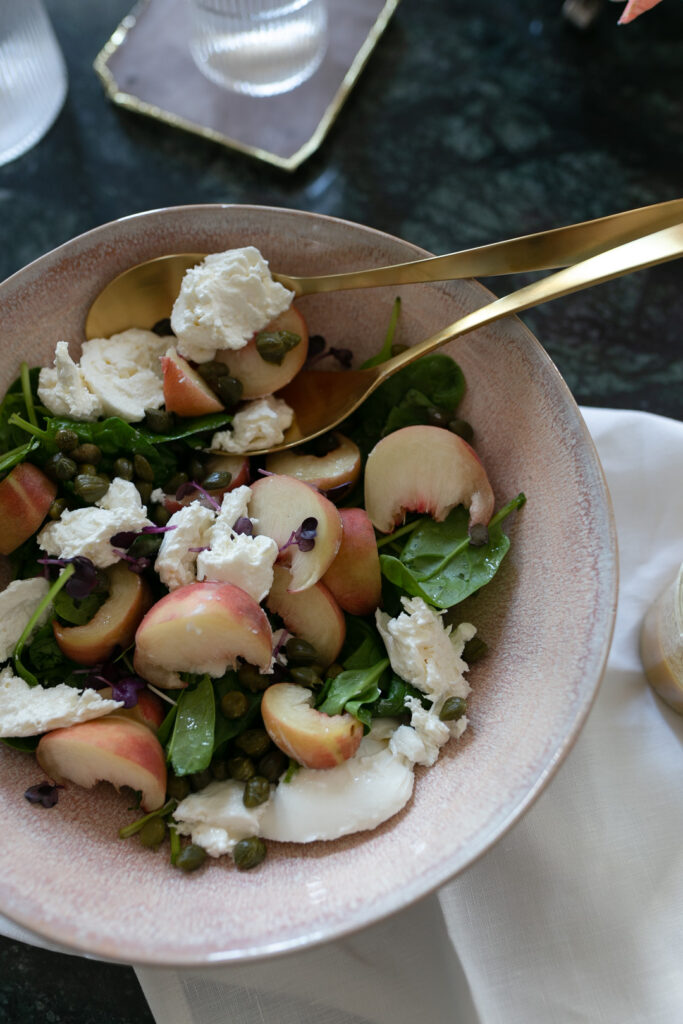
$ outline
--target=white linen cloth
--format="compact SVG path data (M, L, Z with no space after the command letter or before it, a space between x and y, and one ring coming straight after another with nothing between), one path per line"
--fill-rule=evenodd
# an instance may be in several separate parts
M602 461L614 503L619 541L621 581L616 629L606 675L593 710L572 752L546 791L518 825L482 859L432 897L382 923L346 939L261 964L192 971L137 968L138 977L158 1024L551 1024L668 1024L683 1019L683 799L683 717L675 714L649 689L640 664L637 641L643 613L683 563L683 423L644 413L594 409L582 409ZM42 942L0 917L0 932L31 942Z

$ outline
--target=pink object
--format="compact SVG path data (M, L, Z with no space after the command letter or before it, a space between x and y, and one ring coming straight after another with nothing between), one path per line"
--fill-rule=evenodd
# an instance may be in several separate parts
M619 20L618 24L626 24L632 21L640 15L658 4L661 0L628 0L623 13Z

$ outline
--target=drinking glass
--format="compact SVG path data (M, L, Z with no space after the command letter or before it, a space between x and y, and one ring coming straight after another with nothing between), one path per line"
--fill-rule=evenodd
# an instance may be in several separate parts
M270 96L291 90L309 78L319 66L325 54L327 45L327 15L326 0L189 0L190 25L190 51L196 64L205 76L224 87L254 96Z
M55 120L63 104L67 89L67 76L64 60L47 14L41 0L0 0L0 166L18 157L41 139Z

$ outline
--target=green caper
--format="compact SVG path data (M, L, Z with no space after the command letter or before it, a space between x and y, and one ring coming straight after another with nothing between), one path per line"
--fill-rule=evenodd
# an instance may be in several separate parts
M154 848L158 847L165 838L166 830L166 826L164 820L160 817L154 817L149 820L143 825L138 834L139 841L143 846Z
M133 457L134 471L137 479L146 482L153 482L154 478L154 472L151 465L145 456L137 453Z
M296 666L291 669L289 673L291 677L292 682L310 689L314 689L322 685L322 677L310 666Z
M102 458L102 451L98 446L92 443L81 443L70 452L71 457L78 462L95 464L98 465Z
M74 480L74 491L79 498L88 503L93 503L101 499L107 491L109 486L109 481L102 477L89 475L77 475Z
M228 487L232 479L232 474L226 471L216 471L208 474L202 482L202 486L207 490L216 490Z
M227 764L230 777L238 781L248 781L255 773L255 767L253 762L250 758L242 756L238 756L228 759Z
M258 837L249 837L238 842L233 849L233 857L235 865L239 870L249 870L259 865L266 858L266 846L263 840Z
M175 494L178 490L178 489L189 481L189 477L187 473L180 471L169 478L164 485L163 489L166 494Z
M59 519L68 506L66 499L62 498L58 498L53 500L49 508L48 513L50 519L55 520Z
M326 679L333 679L335 678L344 671L343 666L340 664L335 662L326 669L325 676Z
M132 460L125 457L120 457L115 460L113 467L114 475L128 481L132 481L134 477L134 468Z
M151 517L156 526L165 526L169 521L171 514L163 504L157 504L152 511Z
M206 468L200 458L194 455L190 460L188 467L188 473L189 479L199 483L202 483L206 474Z
M226 407L230 408L235 405L240 401L243 391L243 385L241 381L231 376L222 376L217 380L215 390Z
M266 753L270 746L270 738L268 734L264 729L256 728L247 730L238 737L235 741L236 747L243 753L250 757L259 757Z
M140 495L141 500L144 505L148 505L151 499L151 495L154 488L151 482L140 480L135 481L136 488Z
M197 371L210 387L215 388L215 382L221 377L226 376L230 373L227 364L221 361L215 360L200 363L197 367Z
M488 653L488 645L480 636L475 636L465 643L462 657L469 665L483 657Z
M175 862L175 866L186 872L191 872L196 870L201 867L206 859L207 853L203 848L194 844L190 844L182 849L178 855Z
M191 788L194 793L205 788L212 780L212 776L211 772L208 768L201 771L192 773L188 776Z
M228 719L235 719L240 717L245 714L249 707L249 701L245 694L238 690L233 690L223 695L220 701L220 708L223 715Z
M169 774L167 781L167 795L179 801L184 799L190 794L191 790L189 779L185 776L181 777Z
M128 549L128 553L134 557L150 557L154 558L158 553L163 539L163 535L158 533L148 533L146 534L138 534Z
M66 481L72 479L76 474L78 469L77 464L73 459L61 452L58 452L47 460L44 467L46 474L55 481Z
M265 690L270 684L272 680L267 676L262 675L255 666L248 664L243 664L238 671L238 678L241 685L245 687L251 692L256 693Z
M455 721L461 718L467 712L467 704L466 700L460 697L449 697L445 701L439 714L440 721Z
M459 436L470 445L474 436L474 429L468 421L458 418L451 418L447 425L449 430Z
M74 431L68 428L64 428L57 431L55 437L55 443L61 452L69 452L78 446L79 442L78 434Z
M427 411L427 419L429 425L446 428L450 419L452 418L452 412L436 407L430 407Z
M246 783L243 796L243 802L245 807L251 808L259 806L267 801L270 795L270 783L265 777L256 775L249 779Z
M145 414L143 424L147 429L154 433L161 434L168 434L174 429L175 423L175 419L172 412L162 409L145 409Z
M276 331L261 331L256 338L256 349L263 360L277 365L281 365L287 352L298 345L301 340L301 336L293 332L284 330Z
M258 775L262 776L272 783L277 782L280 777L288 767L289 759L281 750L274 748L264 755L258 762Z
M216 780L223 781L229 778L229 773L227 761L220 759L213 759L210 765L211 776Z
M96 466L92 463L82 463L78 465L78 473L81 475L94 476L98 475L98 471Z
M409 346L405 344L397 343L391 344L391 355L394 356L398 355L408 350Z
M294 637L292 637L286 642L285 649L286 656L289 665L302 666L307 666L318 662L319 658L318 653L312 644L305 640Z

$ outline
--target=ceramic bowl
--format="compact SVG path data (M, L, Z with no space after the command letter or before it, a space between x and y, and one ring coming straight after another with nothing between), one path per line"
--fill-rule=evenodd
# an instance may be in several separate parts
M128 962L168 965L199 965L264 957L341 936L397 911L448 881L493 845L532 804L571 747L590 708L606 662L616 604L615 533L606 486L592 442L573 398L547 354L520 321L513 318L476 332L449 346L465 373L469 388L460 413L475 425L476 443L500 504L523 490L529 501L509 526L513 546L495 580L463 609L490 644L490 655L471 669L470 727L461 741L450 743L431 770L418 769L413 797L405 810L376 830L326 843L272 845L266 862L256 871L239 873L226 857L189 876L170 868L165 855L116 838L131 800L104 783L89 791L70 786L53 810L30 805L22 794L43 776L31 755L0 749L0 819L4 823L0 856L0 912L47 939L93 955ZM427 255L414 245L363 226L308 213L248 206L201 206L159 210L113 222L76 238L28 266L0 286L1 391L16 377L22 358L32 365L47 365L60 338L77 344L91 300L115 275L137 262L179 251L215 251L253 243L275 269L296 274L331 272L398 262ZM313 333L322 333L330 343L353 348L357 363L377 349L385 333L395 293L404 299L398 341L415 343L492 298L476 281L311 296L299 303Z

